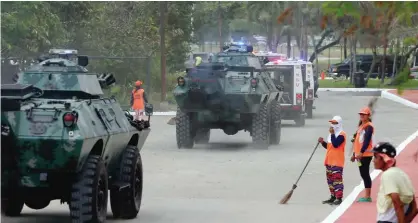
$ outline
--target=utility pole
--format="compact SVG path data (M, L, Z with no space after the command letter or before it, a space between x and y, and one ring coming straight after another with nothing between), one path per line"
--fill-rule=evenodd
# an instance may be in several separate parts
M160 47L161 67L161 102L165 101L166 95L166 59L165 38L165 26L166 18L165 14L167 6L167 2L161 0L160 5L160 25L159 29L160 39Z
M222 2L218 1L218 21L219 37L219 42L220 52L224 51L223 50L222 32L222 18L221 7L221 3Z

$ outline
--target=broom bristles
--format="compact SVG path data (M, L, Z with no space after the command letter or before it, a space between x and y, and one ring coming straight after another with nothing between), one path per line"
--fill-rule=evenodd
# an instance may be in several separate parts
M280 204L287 204L287 203L290 199L292 196L294 190L293 189L291 190L280 200Z

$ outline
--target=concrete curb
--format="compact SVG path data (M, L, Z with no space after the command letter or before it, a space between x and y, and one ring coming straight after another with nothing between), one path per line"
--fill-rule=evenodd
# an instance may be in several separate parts
M174 116L176 115L176 111L169 111L165 112L154 112L152 116ZM134 112L130 112L131 115L135 115L135 114Z
M326 91L324 92L375 92L379 91L381 92L390 90L394 90L392 89L382 89L364 88L319 88L318 91L322 92Z
M394 94L387 91L382 91L381 93L381 97L391 100L404 105L410 107L414 109L418 109L418 104L415 103L403 98L399 96Z

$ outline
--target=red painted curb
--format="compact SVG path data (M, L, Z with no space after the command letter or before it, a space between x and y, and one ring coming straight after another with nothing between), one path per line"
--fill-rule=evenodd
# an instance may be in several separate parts
M414 103L418 104L418 90L404 90L401 95L397 93L397 90L389 90L388 92L396 95L401 97Z

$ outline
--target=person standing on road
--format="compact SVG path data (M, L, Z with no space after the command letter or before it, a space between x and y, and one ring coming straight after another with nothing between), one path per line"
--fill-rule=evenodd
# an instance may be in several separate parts
M147 97L146 97L144 89L142 87L142 82L138 80L138 81L135 82L135 88L132 92L131 97L131 106L135 113L134 120L143 120L143 117L142 117L144 114L145 103L148 103Z
M324 164L326 168L326 175L327 181L331 195L329 199L322 202L324 204L329 204L338 205L342 203L343 193L344 188L343 181L343 173L345 157L346 134L343 130L342 125L342 118L339 116L334 116L332 120L329 121L331 124L329 131L330 133L326 143L322 137L319 137L318 142L327 150L325 158Z
M375 169L382 170L380 187L377 196L377 200L376 204L377 208L377 223L411 223L418 212L413 185L408 175L402 170L396 166L396 161L394 157L396 156L396 149L390 143L382 142L373 147L374 159L374 165Z
M353 146L354 150L351 158L351 162L357 161L359 168L360 174L364 182L365 191L365 195L357 200L359 202L372 202L371 193L372 181L370 175L370 164L374 155L371 151L373 147L373 142L374 128L370 118L371 114L371 111L369 107L365 107L359 112L360 118L359 126L357 131L354 136Z

